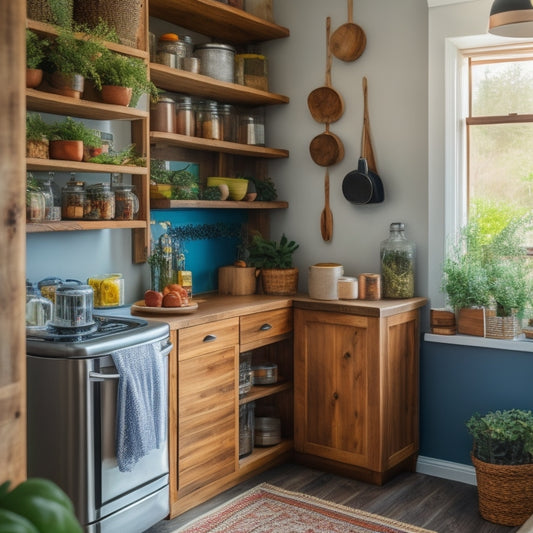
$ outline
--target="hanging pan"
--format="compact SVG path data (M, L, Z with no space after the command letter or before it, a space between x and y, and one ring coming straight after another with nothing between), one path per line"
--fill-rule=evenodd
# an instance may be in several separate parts
M348 201L358 204L379 203L384 201L384 190L382 181L377 172L373 151L370 140L370 128L368 116L366 97L366 76L363 79L363 90L365 94L365 117L363 125L361 145L361 157L359 158L357 170L349 172L345 177L342 184L342 190L345 197ZM366 158L369 154L372 159L373 169L369 169L369 164Z
M362 28L353 22L353 0L348 0L348 23L345 23L335 30L331 38L330 45L331 50L334 56L341 60L348 62L355 61L364 52L366 45L366 36Z
M344 147L342 142L338 136L329 131L329 123L326 123L326 127L324 132L314 137L310 144L309 149L311 157L316 164L321 166L328 167L340 162L344 157Z
M326 67L325 86L314 89L309 95L307 101L309 110L314 120L320 123L331 123L335 122L343 115L344 109L344 103L341 94L334 89L331 85L331 56L329 44L330 37L331 19L327 16L326 23Z

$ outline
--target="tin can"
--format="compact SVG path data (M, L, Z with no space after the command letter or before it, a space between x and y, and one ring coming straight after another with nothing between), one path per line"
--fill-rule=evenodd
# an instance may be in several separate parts
M200 74L206 75L218 80L233 83L234 81L234 72L235 48L229 45L217 43L208 43L200 45L196 45L195 54L200 60Z

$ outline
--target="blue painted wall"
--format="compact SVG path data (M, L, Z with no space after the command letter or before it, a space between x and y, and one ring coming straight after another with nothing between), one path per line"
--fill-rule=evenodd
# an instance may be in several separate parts
M421 341L420 381L421 385L420 406L420 455L470 465L471 438L464 424L474 412L484 413L491 410L516 408L533 410L533 353L461 346L430 342Z

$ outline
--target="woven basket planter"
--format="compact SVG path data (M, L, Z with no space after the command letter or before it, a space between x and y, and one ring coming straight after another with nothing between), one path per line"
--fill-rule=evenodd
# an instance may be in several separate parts
M515 339L521 332L521 324L519 319L514 316L503 317L493 316L488 316L486 319L486 337L500 339Z
M491 522L502 525L511 526L521 526L533 513L533 464L515 465L497 465L481 461L471 454L471 459L476 471L477 484L478 490L479 510L482 517Z
M137 47L137 37L141 16L141 12L143 4L142 0L74 0L74 21L80 23L86 24L90 27L96 27L100 18L108 24L110 28L115 29L119 37L121 44L132 47Z
M261 269L262 288L263 287L264 294L285 296L296 295L298 284L298 268L291 268L289 269Z

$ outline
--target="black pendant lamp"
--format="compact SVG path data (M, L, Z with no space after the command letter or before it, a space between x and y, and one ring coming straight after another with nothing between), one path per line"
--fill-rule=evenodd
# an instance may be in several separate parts
M489 33L502 36L522 38L533 37L533 0L494 0L490 13L489 24Z

